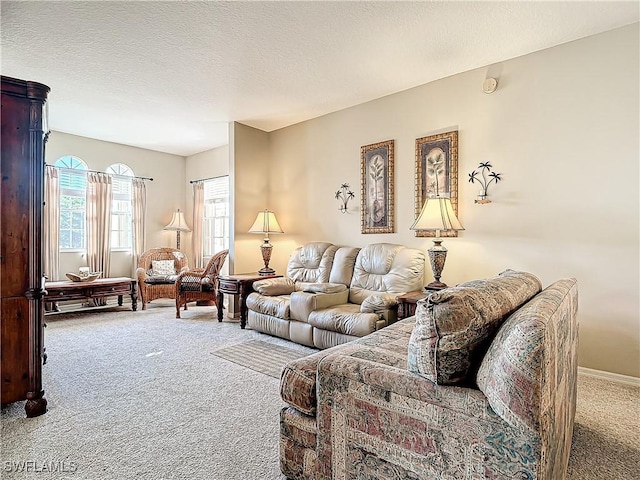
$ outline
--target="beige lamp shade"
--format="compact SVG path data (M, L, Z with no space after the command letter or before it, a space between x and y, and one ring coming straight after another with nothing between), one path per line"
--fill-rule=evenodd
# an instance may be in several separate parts
M277 220L274 213L268 210L265 210L258 213L256 219L250 228L248 233L264 234L264 241L260 248L261 249L264 265L258 272L261 275L274 275L276 271L269 267L272 249L273 248L269 241L269 233L284 233Z
M436 231L438 237L441 230L465 230L457 218L453 210L450 198L438 197L434 197L426 200L418 217L410 229L415 230L423 230Z
M260 233L264 234L277 233L284 233L277 220L275 214L271 211L265 210L258 213L256 219L250 228L248 233Z
M176 248L180 251L180 236L181 232L190 232L191 230L188 226L186 222L184 217L184 213L178 209L173 215L171 222L163 228L163 230L176 231Z
M440 197L433 197L426 200L418 217L414 223L410 228L413 230L422 230L435 231L434 245L428 250L430 262L434 276L434 281L425 286L425 291L437 290L447 288L446 284L440 281L441 275L444 268L447 253L447 249L442 244L442 238L440 238L440 230L465 230L454 213L450 198Z
M178 209L173 215L171 222L162 229L167 230L183 232L189 232L192 230L188 226L184 217L184 213Z

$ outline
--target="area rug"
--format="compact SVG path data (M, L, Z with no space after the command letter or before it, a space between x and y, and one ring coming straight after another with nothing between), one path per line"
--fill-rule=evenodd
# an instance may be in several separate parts
M221 348L210 353L214 355L250 369L276 378L280 378L281 371L285 364L291 361L306 355L305 353L279 345L258 340L248 342Z

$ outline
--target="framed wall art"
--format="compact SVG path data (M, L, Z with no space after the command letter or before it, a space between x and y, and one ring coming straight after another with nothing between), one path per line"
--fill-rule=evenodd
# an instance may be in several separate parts
M394 139L361 147L361 230L362 234L379 233L394 233Z
M417 218L427 198L438 197L446 197L450 198L455 214L458 215L458 130L424 137L416 139L416 146L415 153L416 157L415 200L415 218ZM416 230L415 235L419 237L433 237L436 233L432 231L422 231ZM459 232L452 230L445 230L440 232L441 237L457 237Z

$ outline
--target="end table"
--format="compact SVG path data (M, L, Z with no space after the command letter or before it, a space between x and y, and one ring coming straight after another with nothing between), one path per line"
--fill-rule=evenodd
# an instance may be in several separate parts
M398 315L397 313L398 321L409 317L415 314L416 309L416 305L419 300L426 298L429 295L423 291L413 291L415 292L410 292L397 296L396 300L398 304Z
M240 326L243 330L246 326L247 312L246 299L253 290L252 286L255 281L271 278L283 277L280 275L261 275L256 271L251 273L219 276L217 311L218 311L218 321L222 323L223 315L223 294L233 295L234 297L239 294L240 300Z

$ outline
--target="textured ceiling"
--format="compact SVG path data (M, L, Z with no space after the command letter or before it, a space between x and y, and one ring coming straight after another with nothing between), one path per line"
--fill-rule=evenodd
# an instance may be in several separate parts
M227 143L227 122L236 121L269 131L478 67L487 65L639 21L639 2L517 2L272 2L94 1L32 2L1 1L1 74L44 83L50 86L50 123L53 130L186 156Z

